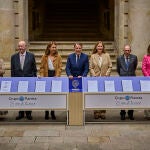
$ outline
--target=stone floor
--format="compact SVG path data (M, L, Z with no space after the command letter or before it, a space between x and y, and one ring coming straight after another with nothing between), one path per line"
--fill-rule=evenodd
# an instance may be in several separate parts
M17 115L17 111L9 111L8 115L0 118L0 150L61 150L150 150L150 121L145 119L143 115L143 110L136 110L134 114L135 114L135 120L131 122L128 118L124 121L120 121L119 111L115 111L111 110L112 111L107 111L106 119L105 121L99 120L94 120L92 111L85 112L85 121L86 121L84 126L67 126L66 116L66 112L56 112L57 121L50 120L46 121L44 119L44 111L33 111L32 115L33 117L33 121L26 120L26 118L19 121L15 121L15 116Z

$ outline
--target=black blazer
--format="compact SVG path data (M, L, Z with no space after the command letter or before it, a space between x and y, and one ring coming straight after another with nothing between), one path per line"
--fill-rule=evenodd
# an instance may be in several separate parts
M26 54L24 64L23 70L21 69L20 60L19 53L17 53L13 55L12 54L11 61L11 76L14 77L36 77L37 75L37 71L35 59L34 55L31 53L26 51Z
M129 57L129 64L128 69L127 69L124 55L119 56L117 59L117 71L120 76L136 76L135 72L137 67L138 61L137 56L136 56L132 54L130 54Z

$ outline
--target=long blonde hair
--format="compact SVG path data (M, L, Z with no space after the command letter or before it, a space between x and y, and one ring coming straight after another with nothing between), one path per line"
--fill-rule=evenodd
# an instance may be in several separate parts
M102 41L98 41L95 45L93 50L92 53L93 54L97 53L97 48L98 44L100 44L101 43L103 47L102 53L105 53L105 47L103 42Z
M50 50L49 49L53 44L57 46L56 42L54 41L50 41L52 42L49 42L45 51L45 55L49 55L50 54ZM57 50L55 54L58 54L58 52Z

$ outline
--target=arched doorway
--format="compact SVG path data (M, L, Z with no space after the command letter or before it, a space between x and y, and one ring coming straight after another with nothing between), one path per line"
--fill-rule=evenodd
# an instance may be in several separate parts
M51 40L60 41L86 41L109 40L114 40L114 0L70 0L34 0L30 0L32 1L28 1L29 34L29 40L32 41L47 41Z

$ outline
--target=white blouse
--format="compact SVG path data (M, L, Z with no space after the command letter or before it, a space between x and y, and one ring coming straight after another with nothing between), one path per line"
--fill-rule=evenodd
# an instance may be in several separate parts
M103 57L99 56L99 64L101 68L102 62L102 58Z
M48 66L49 70L54 70L54 67L52 62L50 58L48 58Z

